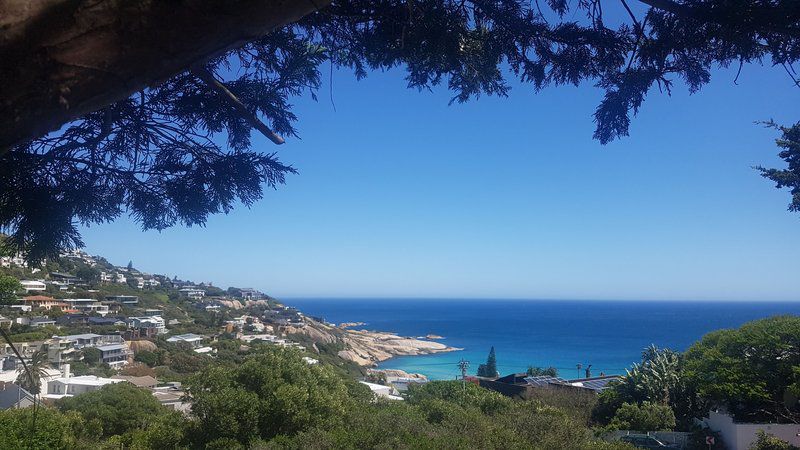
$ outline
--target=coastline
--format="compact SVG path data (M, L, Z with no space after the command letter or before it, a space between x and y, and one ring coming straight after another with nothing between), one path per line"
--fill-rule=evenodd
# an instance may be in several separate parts
M412 337L405 337L393 332L357 329L351 329L352 323L344 324L337 326L320 322L306 317L306 327L288 327L287 332L306 335L314 341L329 344L338 343L344 347L338 352L338 356L366 368L371 368L382 362L397 356L421 356L463 350L427 339L420 339Z

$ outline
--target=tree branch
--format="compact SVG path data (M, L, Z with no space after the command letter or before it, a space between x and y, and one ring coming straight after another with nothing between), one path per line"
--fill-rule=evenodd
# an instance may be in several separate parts
M190 71L194 74L226 100L239 114L244 119L254 128L260 132L274 143L279 145L285 143L285 140L267 127L255 114L248 110L246 106L221 82L215 78L213 74L206 68L196 66Z

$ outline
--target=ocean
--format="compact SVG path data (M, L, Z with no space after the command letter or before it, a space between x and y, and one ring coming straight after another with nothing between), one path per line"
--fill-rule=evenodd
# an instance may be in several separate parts
M591 365L591 374L623 374L625 369L640 359L641 351L650 344L682 351L705 334L716 329L737 327L748 321L783 314L800 315L800 302L765 302L613 301L521 300L361 299L291 299L284 302L308 315L321 317L330 322L365 322L363 329L395 332L404 336L422 336L434 334L444 337L440 342L464 350L432 355L393 358L380 364L379 368L389 368L424 374L433 379L454 379L459 373L457 364L462 358L470 362L469 373L474 374L479 364L484 362L491 347L495 347L499 371L503 374L525 371L529 366L556 367L561 377L572 378L585 375L575 367Z

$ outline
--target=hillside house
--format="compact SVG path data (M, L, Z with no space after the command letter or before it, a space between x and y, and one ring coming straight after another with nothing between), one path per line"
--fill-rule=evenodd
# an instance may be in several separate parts
M34 404L34 396L30 393L15 383L0 381L0 410L23 408L31 406Z
M29 280L22 280L18 282L22 285L22 286L26 293L37 292L42 292L46 290L46 285L43 281Z
M105 317L109 312L109 307L101 303L94 299L79 298L77 299L64 299L63 302L67 303L70 310L79 311L90 314L94 313Z
M105 299L110 302L114 302L121 305L126 306L134 306L138 304L139 300L139 296L119 295L114 295L110 296L106 296Z
M55 326L56 324L55 320L45 316L43 317L37 317L31 318L27 320L27 325L32 326L30 327L36 328L48 326Z
M132 352L128 348L127 343L121 343L102 345L96 347L101 353L100 361L105 364L107 364L112 367L119 367L127 364L132 356Z
M198 300L204 298L206 294L205 290L194 287L184 287L179 290L179 293L183 296L189 299Z
M64 301L58 300L51 297L38 295L24 297L22 300L24 304L33 307L40 308L48 310L55 308L63 311L70 308Z
M70 363L81 359L82 357L78 349L76 349L73 342L69 340L57 337L44 341L43 348L47 353L50 364L55 368L59 369Z
M160 334L163 334L167 332L166 326L163 318L155 316L151 317L131 317L126 320L131 332L131 337L135 338L154 337Z
M84 393L96 391L106 385L123 382L122 380L107 378L103 378L91 375L77 376L70 376L68 372L64 377L57 378L48 382L47 387L47 393L44 398L51 398L55 399L65 397L83 394Z
M173 336L167 339L167 342L174 343L185 343L191 346L196 353L210 353L213 349L203 344L207 337L191 333L184 334Z

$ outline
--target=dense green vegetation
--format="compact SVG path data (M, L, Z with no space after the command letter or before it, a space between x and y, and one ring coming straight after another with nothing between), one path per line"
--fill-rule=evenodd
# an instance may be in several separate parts
M98 391L58 401L55 408L41 407L34 439L45 448L80 448L95 449L118 448L158 449L173 448L251 448L272 449L329 448L532 448L617 449L627 446L599 441L590 430L586 415L578 415L551 400L517 401L468 383L438 381L412 388L405 402L375 400L367 388L328 365L308 365L297 350L263 346L241 360L222 357L190 378L186 385L193 402L191 419L163 407L147 392L124 383L107 386ZM0 426L14 430L1 437L0 448L24 448L29 437L31 408L0 412Z
M257 340L245 345L221 327L244 310L206 311L184 298L169 284L142 290L125 285L92 283L77 295L101 299L106 295L137 295L140 308L160 308L166 318L180 321L170 326L171 334L192 332L214 337L215 355L195 353L186 343L169 343L164 335L136 343L135 362L123 369L122 374L155 376L161 381L182 381L193 404L190 418L161 406L150 393L126 384L109 385L99 391L67 399L39 411L35 434L30 434L31 410L0 412L0 428L15 430L0 437L0 449L9 448L185 448L488 448L622 448L622 444L610 444L597 438L610 430L666 430L695 431L696 449L705 435L693 423L713 407L724 407L739 421L800 423L800 317L782 316L750 322L738 329L713 331L682 353L650 346L642 352L642 360L631 367L624 378L600 394L552 389L537 390L533 400L512 400L469 383L437 382L411 387L404 402L376 401L368 389L354 380L365 375L364 369L337 356L344 344L317 342L305 333L287 336L309 350L283 349ZM16 324L9 331L14 342L46 339L56 334L111 333L122 330L113 326L74 326L33 328ZM73 373L109 376L115 371L101 362L98 350L87 348L73 365ZM30 362L34 380L21 377L18 381L32 392L48 362L45 354L38 352ZM62 259L49 261L50 269L92 276L81 262ZM498 374L496 356L493 347L478 374L492 378ZM767 435L759 440L757 449L790 449ZM558 375L555 368L529 367L528 375ZM273 303L248 308L250 314L259 315ZM301 357L311 354L320 364L309 365ZM138 310L125 307L120 313L133 316ZM11 275L14 269L0 270L0 289L3 273ZM381 376L373 374L368 380L382 383Z
M600 394L591 415L596 425L612 429L655 430L659 429L696 430L693 419L704 416L711 407L722 407L740 422L800 423L800 316L779 316L750 322L737 329L718 330L707 334L682 354L666 349L650 347L643 352L642 362L634 365L622 380ZM756 448L763 449L777 449L790 448L782 445L775 446L775 439L765 435Z

